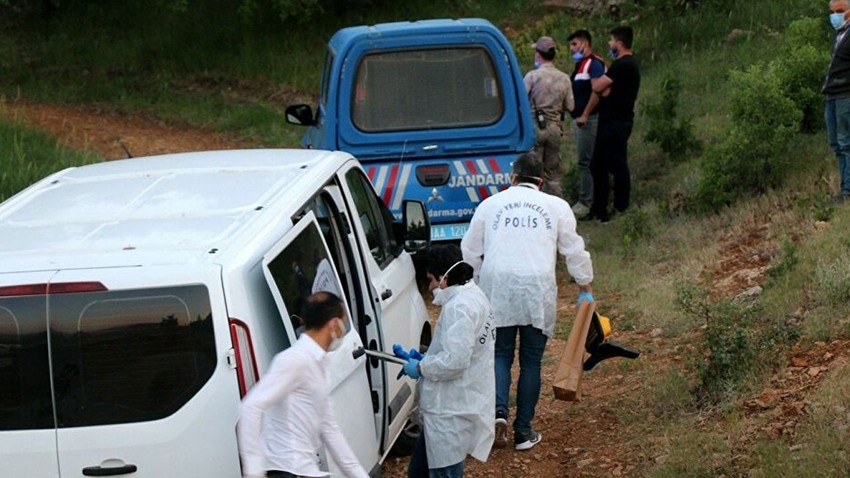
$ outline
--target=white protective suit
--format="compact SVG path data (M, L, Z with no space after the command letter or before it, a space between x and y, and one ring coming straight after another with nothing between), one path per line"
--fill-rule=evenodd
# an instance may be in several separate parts
M477 206L468 230L461 241L463 260L474 267L480 286L490 300L497 327L533 325L551 338L555 328L557 288L555 269L558 251L565 256L568 271L579 285L589 284L594 279L590 255L584 248L584 240L576 233L576 219L568 203L560 198L539 191L537 187L529 183L521 183L486 199Z
M495 328L489 303L484 293L472 280L466 284L451 286L442 291L434 303L442 307L432 342L425 357L420 362L421 380L419 384L419 406L425 433L428 468L440 468L456 464L464 460L468 454L481 461L486 461L495 437L494 431L495 387L494 360Z

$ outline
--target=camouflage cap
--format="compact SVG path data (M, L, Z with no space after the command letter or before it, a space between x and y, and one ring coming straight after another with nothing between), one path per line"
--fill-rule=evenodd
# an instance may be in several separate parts
M541 36L532 46L533 48L540 52L546 53L556 48L556 44L553 38L548 36Z

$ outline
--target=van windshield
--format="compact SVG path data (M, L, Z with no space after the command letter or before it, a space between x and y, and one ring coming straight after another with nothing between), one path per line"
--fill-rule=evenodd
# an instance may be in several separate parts
M59 428L146 421L167 417L186 404L211 376L215 366L215 347L210 303L206 286L194 285L162 288L0 298L0 384L0 430ZM56 413L54 418L51 396L51 371Z
M484 126L497 122L503 114L503 99L495 67L488 51L479 47L395 51L366 55L358 65L351 112L354 124L363 131L379 132Z

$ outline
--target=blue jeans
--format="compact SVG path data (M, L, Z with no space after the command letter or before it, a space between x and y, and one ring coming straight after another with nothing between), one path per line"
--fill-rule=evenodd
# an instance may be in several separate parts
M528 435L532 431L531 422L534 417L536 405L538 400L541 386L541 379L540 375L541 363L547 339L541 330L530 325L520 326L498 327L497 332L494 355L496 390L496 411L507 414L509 394L511 383L511 370L515 354L517 333L519 333L519 358L520 370L517 387L516 401L517 405L516 417L513 423L514 434Z
M464 461L442 468L429 468L427 461L427 453L424 429L422 427L422 432L415 445L408 467L408 478L462 478L464 469Z
M594 114L589 117L587 122L584 126L580 128L574 123L573 127L577 154L579 179L578 183L579 201L588 206L592 205L593 199L593 179L590 168L597 132L598 122L598 115Z
M825 106L825 119L828 141L836 156L838 165L838 170L840 181L840 194L844 196L850 196L850 97L827 99Z

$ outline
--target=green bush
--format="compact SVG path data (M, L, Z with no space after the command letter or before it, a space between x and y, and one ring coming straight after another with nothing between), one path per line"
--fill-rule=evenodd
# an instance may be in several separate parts
M678 118L677 112L681 87L680 80L669 74L662 82L661 91L661 97L656 101L645 105L644 113L649 121L649 128L644 139L649 142L658 144L665 158L678 162L688 159L688 152L698 153L701 151L702 146L693 131L693 125L690 118Z
M829 55L828 50L821 50L809 44L804 44L790 47L781 58L774 61L771 66L777 73L780 82L785 89L787 97L791 99L802 114L800 129L804 132L815 132L821 130L824 124L824 97L820 90L824 77L824 72L829 62Z
M782 78L777 72L773 65L766 66L757 64L750 67L746 71L732 70L730 78L732 88L730 100L731 110L734 124L758 129L755 131L779 130L781 136L787 136L787 133L796 131L800 120L800 116L791 100L786 97L786 86L782 82Z
M629 258L634 252L634 248L638 241L650 237L653 233L650 215L643 209L639 207L633 207L624 212L620 221L624 256Z
M711 405L733 397L746 380L762 367L774 366L783 359L777 350L785 350L788 344L799 338L799 332L782 319L774 320L767 316L758 302L735 299L711 301L707 291L691 284L677 284L675 303L682 310L704 324L701 342L703 352L695 358L698 384L694 391L696 400L703 405Z
M732 125L723 141L707 151L701 159L702 176L699 181L695 197L697 209L714 211L747 193L761 193L782 183L787 175L790 159L785 152L788 143L799 129L803 114L793 101L787 97L787 91L774 68L762 65L753 65L745 71L736 70L731 73L731 99Z
M806 45L828 53L830 49L832 36L834 32L822 18L808 17L799 19L790 23L783 36L783 50L787 48L793 48Z
M755 64L744 71L732 71L730 78L731 91L730 104L732 123L724 139L708 151L701 159L702 173L694 197L695 209L714 211L748 193L760 193L782 184L788 174L792 158L785 148L796 132L815 132L823 128L823 97L820 91L825 68L829 61L829 48L824 43L825 34L822 20L803 18L790 24L780 45L783 54L768 63Z
M755 315L752 309L730 301L724 301L713 305L704 330L703 343L707 355L699 364L697 369L700 381L697 398L703 402L714 403L724 398L728 391L733 389L753 368L757 355L757 351L750 326Z

